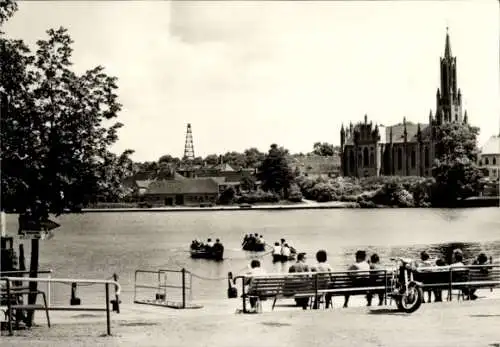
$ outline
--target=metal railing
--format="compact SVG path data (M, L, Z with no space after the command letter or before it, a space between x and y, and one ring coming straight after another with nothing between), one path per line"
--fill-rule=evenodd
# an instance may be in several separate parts
M167 302L168 296L167 289L181 289L181 308L186 308L188 296L190 300L192 296L192 274L184 268L180 270L163 269L155 270L144 270L140 269L135 271L134 278L134 303L144 303L144 301L138 299L137 295L138 293L138 289L149 289L156 290L155 301L160 301ZM156 284L138 282L138 274L149 274L154 275ZM167 281L167 275L172 273L181 274L181 284L169 284Z
M10 298L12 294L15 294L15 290L11 292L11 287L14 282L30 282L53 283L65 283L104 284L105 288L105 300L106 298L105 308L87 307L76 306L66 307L48 306L47 304L43 307L35 305L15 305L15 309L24 310L44 310L75 311L106 311L107 335L111 335L111 328L109 290L110 285L115 285L115 298L113 310L119 313L119 297L121 290L120 284L115 280L96 280L86 279L64 278L40 278L18 277L1 277L0 281L6 281L7 308L8 328L10 336L12 333L12 307Z
M17 270L12 270L14 271L1 271L0 274L0 278L2 277L6 277L13 276L18 277L26 275L29 275L33 272L26 270L21 271ZM46 279L47 277L49 280L52 276L53 272L52 268L47 270L41 270L36 272L38 277L38 275L47 275ZM50 282L48 282L47 285L47 302L50 307L51 304L51 300L52 286Z

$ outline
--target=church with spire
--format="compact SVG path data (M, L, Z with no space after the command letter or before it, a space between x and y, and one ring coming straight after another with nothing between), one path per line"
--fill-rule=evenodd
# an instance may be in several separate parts
M459 122L468 123L467 112L462 113L462 96L461 91L457 86L457 67L456 58L452 54L449 34L447 28L445 44L444 57L440 57L440 84L436 94L436 110L434 116L430 110L427 124L410 122L404 117L402 123L385 127L368 121L368 115L363 116L365 120L354 125L350 123L347 127L342 126L340 131L341 139L341 175L346 176L362 177L383 175L412 176L432 176L431 169L435 154L436 134L435 127L447 122Z

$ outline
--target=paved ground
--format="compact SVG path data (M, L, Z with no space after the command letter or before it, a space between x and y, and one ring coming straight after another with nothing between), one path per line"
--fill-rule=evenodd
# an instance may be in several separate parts
M284 301L272 313L269 308L270 302L265 303L263 314L236 314L240 300L229 300L205 302L202 309L184 311L143 305L122 305L122 313L112 315L112 337L102 336L106 332L105 317L103 313L61 312L52 312L53 328L47 329L42 315L37 316L37 323L41 325L30 331L19 331L12 337L2 336L2 346L173 346L219 346L223 347L256 346L263 347L285 346L289 347L316 346L416 346L437 346L442 347L471 346L500 347L500 299L494 298L474 301L457 301L434 304L424 304L420 310L410 315L399 313L392 307L370 308L364 307L340 308L340 301L336 302L333 310L305 311L287 306L290 302Z

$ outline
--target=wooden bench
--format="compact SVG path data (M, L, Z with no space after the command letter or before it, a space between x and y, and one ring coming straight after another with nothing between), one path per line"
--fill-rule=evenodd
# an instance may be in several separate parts
M500 287L500 266L496 265L468 265L470 266L452 267L433 267L417 269L414 273L415 280L420 281L424 289L431 290L448 290L448 300L452 300L452 290L458 290L466 295L471 289L492 288Z
M386 294L390 283L390 274L383 270L361 271L330 272L318 273L314 272L300 273L275 274L254 276L239 276L234 279L242 279L242 290L243 312L247 312L246 307L246 298L253 298L260 302L271 298L274 299L272 307L273 311L278 299L283 298L315 298L315 308L320 301L330 305L331 296L342 295L365 295L369 293L376 294ZM245 293L245 284L248 284L248 289Z

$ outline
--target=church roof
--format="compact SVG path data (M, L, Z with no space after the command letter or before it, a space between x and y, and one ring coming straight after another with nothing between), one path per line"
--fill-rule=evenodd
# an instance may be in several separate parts
M427 125L429 124L406 122L407 138L407 142L418 142L418 129L419 125L422 135L422 140L424 141L430 137L431 128ZM400 123L395 125L386 127L386 141L388 144L391 140L390 136L391 134L391 128L392 130L392 143L404 143L404 124Z
M481 149L481 154L500 154L500 136L498 136L492 135L483 146Z

